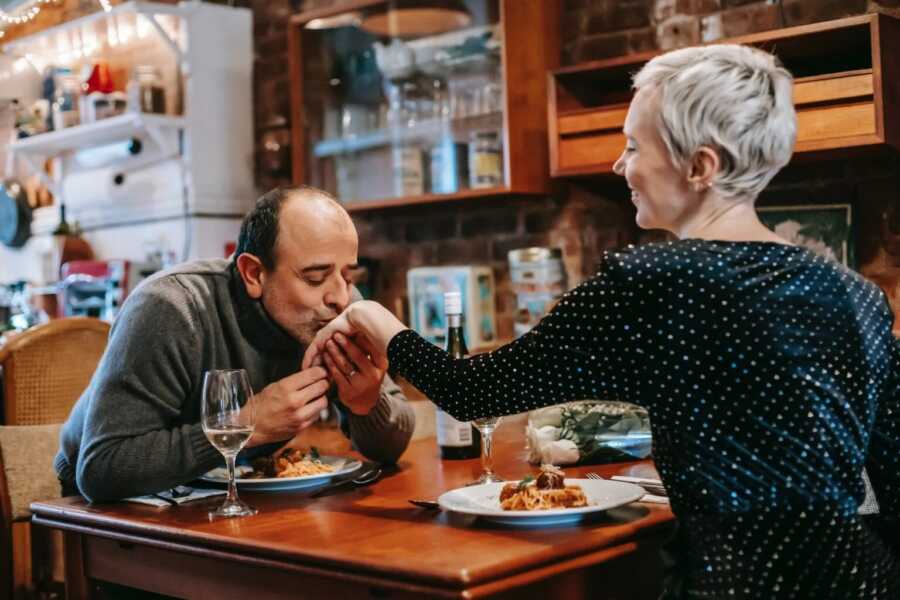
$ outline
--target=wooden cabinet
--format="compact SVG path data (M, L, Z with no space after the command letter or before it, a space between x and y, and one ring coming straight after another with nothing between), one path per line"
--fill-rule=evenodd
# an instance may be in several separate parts
M882 14L869 14L805 26L760 33L722 41L756 46L776 54L795 77L794 98L799 123L794 159L893 147L900 150L900 21ZM656 54L652 52L621 57L557 70L551 73L549 86L551 175L561 176L611 173L613 164L624 147L624 137L621 132L631 95L631 75Z
M292 111L292 162L294 182L330 190L350 211L504 195L547 193L550 184L547 138L547 70L558 66L561 0L471 0L448 2L399 3L382 0L352 0L334 8L309 11L291 17L289 27L289 59ZM390 11L400 8L418 10L416 21L406 21L408 29ZM386 35L384 25L400 25Z

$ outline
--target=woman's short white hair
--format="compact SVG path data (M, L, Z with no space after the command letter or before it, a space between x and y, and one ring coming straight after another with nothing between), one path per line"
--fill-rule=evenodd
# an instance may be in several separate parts
M796 116L792 99L792 76L771 54L751 47L721 44L679 49L655 57L634 76L633 85L636 90L656 87L661 93L660 133L676 167L683 170L701 146L710 146L719 153L721 168L711 184L722 196L732 198L755 198L781 168L789 162L796 137Z

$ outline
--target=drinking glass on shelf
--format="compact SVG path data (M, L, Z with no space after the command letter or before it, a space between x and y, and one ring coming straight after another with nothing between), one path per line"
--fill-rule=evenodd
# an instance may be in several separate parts
M473 420L473 424L481 435L481 451L482 473L478 479L468 485L478 485L487 483L500 482L505 481L493 472L493 447L492 436L495 430L500 424L502 417L487 417Z
M253 397L245 369L234 370L210 370L205 373L202 397L202 428L208 440L225 458L228 474L228 491L224 503L217 509L209 513L210 518L224 518L244 516L256 514L257 510L243 502L238 497L235 483L235 461L238 453L248 441L254 430L255 416L253 406L249 401Z
M490 113L501 112L503 109L503 92L502 85L496 81L491 81L485 85L483 92L484 96L483 111L485 113Z

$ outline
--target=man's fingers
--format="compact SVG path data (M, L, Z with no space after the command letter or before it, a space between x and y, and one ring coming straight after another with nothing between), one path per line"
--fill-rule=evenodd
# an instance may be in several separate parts
M337 341L338 345L350 359L351 363L355 364L360 371L364 371L367 374L371 374L373 367L373 361L361 347L355 343L355 340L349 338L339 333L333 338Z
M374 365L380 370L385 371L388 369L389 363L386 356L375 349L370 340L365 335L358 335L353 340L362 350L365 354L369 356Z
M308 346L305 352L301 362L301 370L305 370L314 364L317 354L317 350L314 342Z
M305 351L301 364L301 369L304 370L316 365L317 357L320 361L321 347L328 338L323 332L325 330L320 330Z
M340 368L338 366L330 353L325 353L323 357L325 364L339 389L339 394L352 387L352 379Z
M295 411L294 416L295 422L301 427L305 427L317 420L322 410L326 408L328 403L327 398L320 396L313 401L306 404Z
M290 394L290 403L291 407L298 409L310 403L314 400L326 394L331 384L327 378L318 381L312 384Z
M279 382L288 391L293 391L302 389L320 380L327 378L328 374L326 370L319 366L314 366L290 375L284 378Z
M356 374L361 367L361 365L350 359L344 351L332 340L326 345L327 354L332 360L339 370L349 378Z

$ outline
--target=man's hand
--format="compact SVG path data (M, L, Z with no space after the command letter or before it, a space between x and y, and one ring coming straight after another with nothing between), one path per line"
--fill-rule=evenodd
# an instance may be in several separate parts
M321 367L313 367L286 377L267 386L252 398L255 411L255 423L254 432L246 447L255 446L273 442L287 440L318 420L321 411L327 407L326 393L329 387L328 373Z
M338 331L325 344L325 352L321 356L328 371L336 383L340 401L354 413L360 415L368 414L375 406L379 397L381 384L388 367L387 359L380 353L373 351L366 339L361 335L351 339Z

